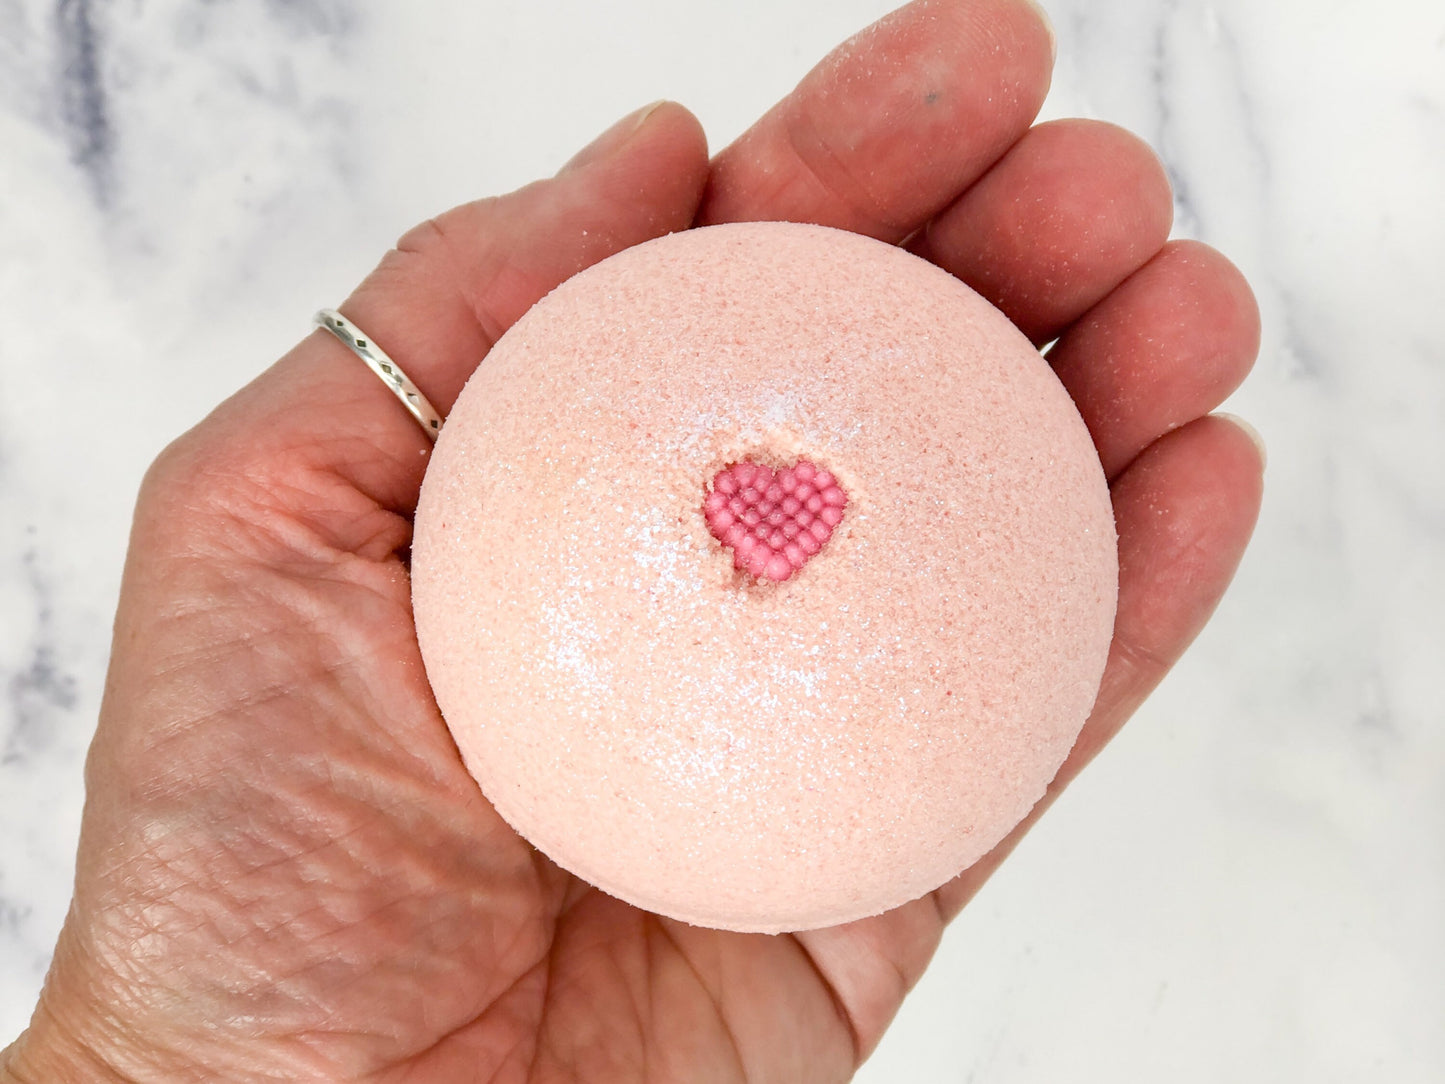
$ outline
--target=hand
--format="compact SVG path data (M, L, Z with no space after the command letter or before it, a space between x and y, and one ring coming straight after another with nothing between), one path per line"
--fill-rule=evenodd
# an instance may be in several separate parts
M75 897L34 1022L0 1062L16 1080L843 1081L872 1048L955 914L1027 828L938 892L875 919L784 938L718 933L643 914L567 876L508 829L465 773L431 697L416 646L403 559L428 446L418 428L340 344L318 331L161 456L143 485L124 582L106 696L89 763ZM1028 129L1047 88L1052 55L1047 31L1023 0L954 0L909 6L841 49L710 165L697 122L671 103L624 120L549 181L452 211L408 234L345 304L444 412L492 341L552 286L612 252L694 223L784 217L842 226L906 245L979 289L1040 344L1078 404L1111 482L1120 540L1121 584L1116 637L1097 707L1049 794L1056 795L1122 724L1198 631L1223 592L1252 527L1260 494L1261 457L1244 429L1207 415L1244 376L1258 347L1257 309L1231 264L1201 244L1167 243L1171 197L1160 165L1140 142L1109 125L1071 120Z

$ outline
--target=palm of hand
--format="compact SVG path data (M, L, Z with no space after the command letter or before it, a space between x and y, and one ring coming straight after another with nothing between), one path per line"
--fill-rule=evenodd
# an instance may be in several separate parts
M1023 832L931 896L874 919L788 938L695 929L631 909L564 874L509 830L467 776L432 701L416 646L403 558L424 457L423 436L336 342L315 335L161 457L140 500L102 719L90 760L76 897L34 1025L0 1067L20 1078L58 1068L139 1079L703 1080L841 1080L872 1047L932 952L942 929ZM1049 356L1092 431L1114 494L1122 587L1116 637L1097 706L1052 795L1109 739L1209 616L1247 539L1258 502L1260 459L1243 432L1206 414L1245 375L1257 344L1257 314L1236 271L1203 246L1167 245L1168 187L1143 145L1106 126L1071 121L1026 131L1048 84L1049 43L1034 14L1018 0L964 0L905 9L814 71L796 92L710 165L695 122L675 105L623 122L549 183L456 210L408 235L346 305L444 410L493 339L556 282L618 249L688 224L754 217L820 221L901 242L976 286L1037 341L1060 340Z
M158 714L168 721L135 743L130 725L110 729L92 752L93 800L125 802L128 817L88 823L84 851L124 867L125 877L83 881L80 906L106 920L84 945L66 942L61 949L107 997L131 1007L125 1030L110 1056L127 1075L145 1076L125 1052L133 1041L165 1079L185 1079L196 1062L229 1079L618 1079L755 1079L760 1062L794 1080L822 1068L840 1078L854 1063L854 1037L803 944L790 937L754 937L697 929L635 910L570 877L509 830L466 775L430 698L414 642L407 579L393 550L405 521L346 500L332 510L376 529L379 561L330 552L314 563L274 534L316 540L312 522L266 500L270 491L308 492L306 477L262 475L252 494L160 479L173 469L194 478L197 465L183 447L161 463L154 486L168 492L138 519L137 539L168 554L128 582L128 591L165 583L173 608L159 619L149 609L118 633L127 657L108 694L127 716ZM928 904L927 947L941 923ZM786 1019L768 1008L778 998L791 1006Z

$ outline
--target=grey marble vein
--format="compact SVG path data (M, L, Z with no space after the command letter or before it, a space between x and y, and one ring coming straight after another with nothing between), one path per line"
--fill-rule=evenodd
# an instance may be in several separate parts
M60 114L64 124L72 161L89 179L96 199L103 205L111 202L113 182L112 162L115 134L103 71L101 39L97 24L97 0L56 0L54 14L58 48Z
M34 604L35 631L25 656L6 682L6 703L9 716L0 739L0 765L21 764L53 744L57 714L74 709L77 703L76 678L59 666L53 638L53 616L51 590L39 569L36 550L32 547L26 550L22 558L23 573Z
M358 5L337 0L266 0L266 7L279 22L293 30L337 37L344 36L352 32L356 26L359 16Z
M1191 234L1198 234L1199 218L1191 188L1190 173L1175 162L1169 150L1175 142L1174 73L1174 58L1170 43L1172 23L1181 6L1179 0L1168 0L1160 9L1151 30L1149 80L1153 95L1153 111L1157 118L1157 130L1150 134L1151 141L1159 152L1173 191L1176 216L1176 228Z

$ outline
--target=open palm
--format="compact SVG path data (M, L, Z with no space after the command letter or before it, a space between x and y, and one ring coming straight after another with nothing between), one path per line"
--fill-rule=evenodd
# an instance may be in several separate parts
M167 451L148 476L137 513L102 718L90 759L75 900L33 1026L0 1061L0 1079L558 1081L840 1081L868 1054L930 956L943 929L1024 829L947 887L888 914L834 929L777 937L706 931L635 910L563 873L506 827L464 770L430 694L416 645L404 557L428 444L386 391L336 342L318 332ZM693 224L768 217L827 223L904 244L976 287L1042 345L1092 432L1112 488L1120 541L1120 604L1114 644L1098 703L1051 796L1109 739L1199 630L1225 587L1254 523L1263 463L1245 430L1208 415L1246 373L1257 347L1257 315L1248 289L1228 262L1200 244L1167 243L1170 191L1154 155L1118 128L1076 120L1029 128L1047 88L1052 57L1047 30L1020 0L957 0L906 7L822 63L793 93L711 163L694 118L670 103L627 118L550 180L450 212L408 234L343 308L392 353L443 412L496 337L553 285L614 251Z

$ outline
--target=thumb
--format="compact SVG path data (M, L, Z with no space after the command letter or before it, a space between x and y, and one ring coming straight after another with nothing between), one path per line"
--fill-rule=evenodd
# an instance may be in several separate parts
M571 275L623 249L691 224L709 170L705 140L697 120L679 104L660 102L625 117L572 159L556 176L503 196L461 205L409 231L342 305L341 312L392 357L443 416L495 340L536 301ZM297 497L294 513L309 508L314 523L339 524L346 509L328 506L347 488L388 510L410 515L427 461L429 439L387 387L328 332L317 330L166 453L157 471L190 479L235 476L276 483L270 491Z

